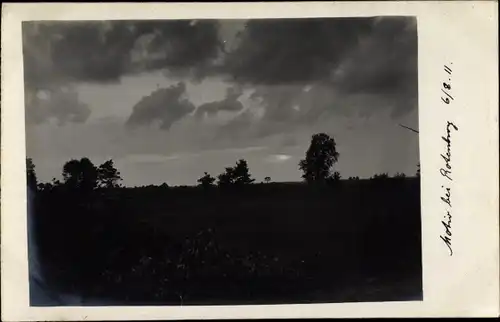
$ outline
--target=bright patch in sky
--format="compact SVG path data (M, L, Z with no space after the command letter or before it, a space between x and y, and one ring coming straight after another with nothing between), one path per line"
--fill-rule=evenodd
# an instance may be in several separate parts
M269 156L268 160L269 162L278 163L286 162L287 160L291 159L291 155L279 154L277 155L273 155Z

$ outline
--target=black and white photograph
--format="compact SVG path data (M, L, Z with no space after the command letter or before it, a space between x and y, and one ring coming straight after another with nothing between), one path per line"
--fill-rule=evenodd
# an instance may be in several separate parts
M184 3L45 3L2 4L1 34L0 179L1 321L72 321L331 318L499 317L499 252L498 45L498 1L341 1L337 2Z
M26 149L29 276L30 306L129 306L230 305L423 301L419 136L417 19L413 16L368 16L327 18L46 21L23 21L22 28Z

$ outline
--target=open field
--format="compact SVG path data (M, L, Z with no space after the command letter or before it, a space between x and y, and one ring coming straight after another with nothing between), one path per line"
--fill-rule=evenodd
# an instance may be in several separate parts
M229 190L219 188L205 189L198 187L160 187L124 188L94 190L86 194L58 189L39 191L33 200L36 222L36 234L43 266L53 286L65 291L80 294L89 305L98 305L104 300L123 305L146 304L218 304L285 303L411 300L422 299L420 208L420 184L418 178L389 178L377 180L343 180L332 186L314 187L299 183L279 183L255 184Z

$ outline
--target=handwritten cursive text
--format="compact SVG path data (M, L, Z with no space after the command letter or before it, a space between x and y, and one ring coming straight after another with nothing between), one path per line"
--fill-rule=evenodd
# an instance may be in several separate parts
M440 234L440 238L448 248L449 254L451 257L453 255L452 242L452 194L451 187L448 186L452 180L452 131L458 131L458 126L450 121L446 121L446 135L441 137L445 144L445 152L440 154L445 164L439 169L441 176L445 178L446 183L442 185L441 184L442 192L440 199L445 209L445 214L441 220L441 224L444 229L444 233ZM452 72L451 68L446 65L444 67L445 74L447 78L442 84L441 92L446 95L441 97L442 102L448 107L454 99L451 93L452 86L451 85L451 78Z

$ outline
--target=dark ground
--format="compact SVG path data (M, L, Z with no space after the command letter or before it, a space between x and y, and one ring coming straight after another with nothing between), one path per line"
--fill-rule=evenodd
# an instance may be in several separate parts
M348 180L326 187L311 187L304 184L255 184L231 190L212 189L206 190L199 187L163 187L121 188L83 192L67 191L63 187L37 192L33 203L36 239L47 279L54 290L78 293L88 305L101 305L106 302L118 305L261 304L288 303L422 300L420 201L420 178L391 178L377 180Z

